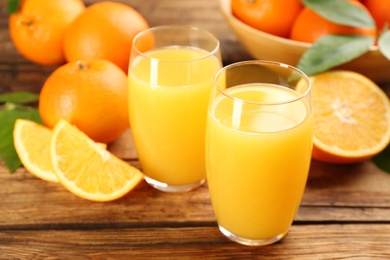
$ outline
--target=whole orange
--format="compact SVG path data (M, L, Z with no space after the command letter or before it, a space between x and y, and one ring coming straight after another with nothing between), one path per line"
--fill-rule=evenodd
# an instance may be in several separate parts
M68 29L65 36L64 47L66 59L69 61L88 58L100 58L110 60L121 68L127 73L132 41L136 34L149 27L143 16L131 7L124 4L112 2L98 2L88 7L85 12L74 21Z
M101 59L93 59L70 62L59 67L49 76L41 89L38 108L42 120L46 126L53 128L61 118L73 124L95 141L105 143L110 143L116 139L129 127L127 98L127 75L117 66L109 61Z
M363 3L369 11L376 23L378 29L381 30L384 28L385 23L387 23L390 28L390 0L365 0Z
M231 7L233 15L246 24L259 30L281 37L288 37L291 29L292 23L303 7L300 0L231 0Z
M61 0L26 0L21 2L18 11L10 16L9 21L9 31L11 39L16 49L27 59L35 63L42 65L58 65L65 62L65 58L63 50L63 43L65 31L72 21L85 10L85 6L81 0L69 0L65 1Z
M360 27L356 27L341 25L328 20L324 18L311 9L306 6L300 13L297 17L292 27L290 38L293 40L304 42L313 43L318 39L326 35L333 34L340 34L345 35L358 34L376 37L377 33L376 28L372 27L368 28ZM357 1L353 0L351 2L363 8L368 12L364 5Z

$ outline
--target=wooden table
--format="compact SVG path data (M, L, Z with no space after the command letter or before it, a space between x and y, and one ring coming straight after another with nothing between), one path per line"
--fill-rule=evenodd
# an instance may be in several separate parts
M280 242L266 247L248 247L234 243L225 238L218 230L210 202L207 185L190 193L172 194L159 192L143 182L122 199L107 203L97 203L81 199L68 192L60 185L41 181L22 168L12 175L0 164L0 258L13 259L77 259L81 258L104 259L186 258L222 259L257 258L296 259L344 259L348 258L369 259L390 259L390 175L380 170L370 161L354 165L340 166L321 163L313 160L307 185L301 206L289 234ZM147 19L151 26L176 23L188 23L208 29L221 40L223 59L225 64L250 58L225 23L219 11L218 0L129 0L124 2L136 8ZM45 79L55 69L35 65L22 58L14 48L9 38L7 28L8 17L4 8L6 0L0 0L0 93L11 91L28 90L38 93ZM108 148L114 153L135 166L139 166L129 131ZM85 0L88 5L95 1Z

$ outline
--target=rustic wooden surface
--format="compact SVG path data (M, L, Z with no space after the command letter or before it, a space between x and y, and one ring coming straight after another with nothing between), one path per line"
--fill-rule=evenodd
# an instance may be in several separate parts
M390 259L390 174L381 171L370 161L354 165L340 166L321 163L313 160L307 185L302 203L289 234L280 242L266 247L246 247L229 241L218 231L206 186L190 193L172 194L159 192L143 182L122 199L107 203L97 203L81 199L68 192L59 184L47 183L36 178L21 167L13 175L9 174L4 166L0 164L0 259L127 259L164 258L249 259L253 258L270 259ZM151 26L166 24L191 24L205 28L214 33L221 41L223 60L225 64L250 58L225 23L219 11L218 0L125 0L117 1L131 5L145 17ZM0 93L22 90L28 90L38 93L45 79L56 68L39 66L26 61L14 48L8 36L8 16L5 10L6 0L0 0ZM133 165L139 166L129 130L118 140L109 146L110 150ZM87 5L96 1L84 0Z

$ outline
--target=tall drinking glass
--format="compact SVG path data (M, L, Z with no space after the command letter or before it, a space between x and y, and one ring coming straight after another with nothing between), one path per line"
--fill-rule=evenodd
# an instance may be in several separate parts
M306 183L311 160L313 129L312 109L310 93L311 85L309 78L302 72L292 66L270 61L245 61L226 66L217 73L209 107L206 136L206 159L207 177L212 203L220 231L231 240L246 245L264 245L273 243L283 238L288 232L300 203Z
M219 42L217 38L207 31L195 27L184 25L169 25L151 28L140 33L134 38L133 43L129 69L129 105L130 123L138 157L147 182L157 189L168 192L182 192L192 190L202 185L206 181L205 160L205 130L208 104L215 74L221 67L221 62Z

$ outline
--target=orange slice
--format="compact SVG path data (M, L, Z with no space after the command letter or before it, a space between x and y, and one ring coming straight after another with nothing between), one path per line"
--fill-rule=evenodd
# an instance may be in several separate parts
M390 104L388 96L381 88L368 78L356 72L338 70L340 71L330 71L310 77L312 81L312 92L314 120L313 158L324 162L333 163L354 163L369 159L386 148L390 141Z
M50 148L51 131L49 128L29 120L23 119L16 119L13 132L14 143L15 149L23 165L30 173L43 180L51 182L58 182L58 179L54 171L51 163L49 146Z
M60 120L53 129L50 147L50 152L54 171L62 185L68 190L74 194L82 198L94 201L111 201L119 198L125 195L129 192L143 179L143 175L137 168L133 167L124 161L118 158L105 149L75 127L63 120Z

